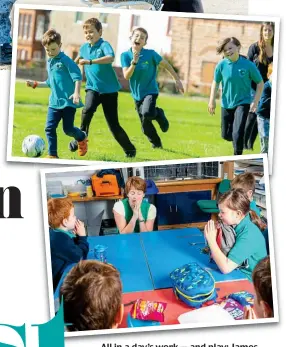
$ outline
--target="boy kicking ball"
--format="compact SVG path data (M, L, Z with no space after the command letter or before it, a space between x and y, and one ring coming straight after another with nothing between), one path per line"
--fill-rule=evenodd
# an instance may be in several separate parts
M131 37L131 49L121 54L121 63L123 70L124 78L129 80L130 88L132 96L135 102L136 109L140 118L143 132L151 143L153 148L162 148L162 142L152 122L153 120L157 121L162 131L167 132L169 128L169 123L162 108L156 107L156 103L159 93L158 85L156 80L157 70L159 65L166 69L175 80L177 90L184 94L184 88L178 76L170 64L165 60L156 52L154 50L142 48L146 45L148 37L148 32L143 28L137 28L133 30Z
M87 133L74 126L74 121L76 109L83 106L80 97L80 91L82 76L79 68L73 61L61 51L61 35L53 29L49 29L43 36L42 43L49 58L47 65L48 78L45 82L31 81L26 81L28 87L37 88L51 88L51 93L49 103L46 126L45 130L48 142L48 154L47 158L53 159L58 158L57 141L57 126L62 119L63 125L63 129L66 135L72 137L78 141L78 152L79 156L84 156L87 152Z

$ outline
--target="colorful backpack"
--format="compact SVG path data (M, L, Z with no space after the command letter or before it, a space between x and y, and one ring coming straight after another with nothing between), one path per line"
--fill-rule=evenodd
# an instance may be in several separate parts
M176 269L170 273L170 277L172 282L173 290L177 298L181 300L189 306L194 308L198 308L208 301L216 300L217 294L215 286L215 281L211 273L199 266L196 262L193 262Z

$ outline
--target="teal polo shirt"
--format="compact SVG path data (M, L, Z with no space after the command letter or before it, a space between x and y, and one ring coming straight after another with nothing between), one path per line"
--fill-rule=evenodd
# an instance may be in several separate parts
M261 211L256 204L256 203L253 199L250 203L250 210L254 211L260 218L261 215Z
M248 267L240 269L247 277L252 282L252 273L255 267L259 261L267 256L266 243L263 235L261 231L251 220L248 213L243 220L234 228L236 233L236 239L235 243L233 247L228 254L228 258L240 266L245 260L248 260Z
M158 53L153 50L143 48L140 53L139 59L132 76L129 81L131 93L133 98L137 101L142 100L146 95L155 94L159 94L158 84L156 80L157 72L157 68L161 61L162 61L162 57ZM121 62L122 68L128 68L131 64L133 57L132 49L129 50L121 54Z
M83 103L75 104L74 105L73 100L68 98L74 93L76 81L81 81L82 77L80 69L74 61L62 52L61 52L55 57L48 59L47 66L48 77L46 81L47 85L51 88L51 93L49 99L49 107L57 109L62 109L68 107L78 108L83 106Z
M86 77L86 85L85 90L91 90L96 91L102 94L112 93L117 92L121 89L121 87L111 63L109 64L100 64L84 65L84 69ZM101 58L107 56L114 57L114 52L110 44L106 41L101 38L92 46L88 43L83 44L80 48L79 54L81 58L85 59L90 60Z
M232 109L239 105L246 104L251 104L252 100L251 93L251 82L253 81L257 84L263 80L259 71L255 64L242 56L239 56L239 58L235 63L226 58L222 59L217 65L215 69L214 76L214 80L217 84L222 83L222 100L221 104L223 108Z
M61 232L65 234L71 238L75 238L76 236L73 232L69 230L67 231L66 231L62 229L56 228L57 229L52 229L56 232Z

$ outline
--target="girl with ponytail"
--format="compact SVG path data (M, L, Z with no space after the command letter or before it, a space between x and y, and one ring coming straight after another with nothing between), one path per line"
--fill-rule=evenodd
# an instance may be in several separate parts
M236 237L234 245L226 257L217 244L217 229L214 221L210 220L206 225L204 230L204 234L211 251L213 260L215 261L222 273L229 273L243 264L248 264L240 269L244 273L251 282L252 280L252 272L259 261L267 256L266 245L262 232L265 226L255 212L250 210L250 201L246 193L243 189L232 189L221 196L218 203L219 209L219 217L224 224L234 227Z

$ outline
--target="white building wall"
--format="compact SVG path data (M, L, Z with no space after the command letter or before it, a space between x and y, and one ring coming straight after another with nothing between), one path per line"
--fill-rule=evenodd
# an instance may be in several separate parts
M144 48L153 49L160 54L169 53L171 52L171 37L167 35L168 25L168 21L169 17L166 12L166 15L161 15L158 24L158 16L153 17L153 13L146 11L146 14L141 12L140 15L139 25L148 31L148 36L149 36L146 47ZM122 11L119 22L118 38L116 52L115 63L116 67L121 65L120 60L120 56L122 52L127 51L130 47L130 39L129 39L131 32L132 14L129 14L128 11Z

